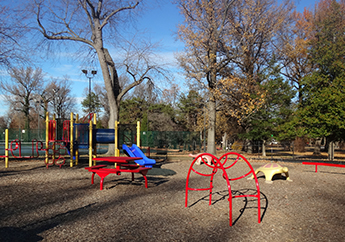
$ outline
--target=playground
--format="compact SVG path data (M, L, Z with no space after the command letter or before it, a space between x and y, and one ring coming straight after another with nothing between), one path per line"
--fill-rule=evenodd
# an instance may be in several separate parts
M156 156L150 155L150 150L143 151L141 144L149 135L140 132L140 123L131 128L119 129L115 122L115 129L96 129L95 117L86 117L88 122L79 122L78 118L71 114L71 119L63 122L60 128L54 116L51 120L47 114L45 137L44 141L32 140L30 145L23 149L21 139L10 137L6 129L3 159L4 163L0 168L1 191L0 202L0 241L208 241L277 241L277 237L283 241L341 241L345 234L342 227L345 221L344 185L345 167L344 163L319 162L294 159L286 160L273 159L272 155L266 159L258 159L256 155L244 155L233 152L218 151L217 156L199 156L197 151L181 151L181 142L175 142L173 146L170 139L169 145L153 152ZM115 156L106 156L99 151L99 144L115 144ZM177 150L174 154L165 155L167 148ZM195 140L192 136L189 144L184 146L195 146ZM188 140L182 135L179 140ZM156 140L169 140L162 137Z
M56 165L60 167L67 165L71 167L78 165L79 155L88 155L89 159L89 166L96 165L92 159L107 152L109 145L115 146L115 156L120 156L120 151L124 149L128 156L129 147L138 146L135 152L135 156L146 157L144 156L153 154L160 155L166 158L168 151L178 153L184 151L201 150L201 143L199 133L195 132L175 131L167 131L163 132L151 131L140 131L140 121L135 124L121 124L116 121L114 129L96 128L97 121L96 114L91 113L80 119L78 114L71 113L69 120L56 119L55 114L51 115L46 112L46 126L45 130L0 130L0 157L5 159L5 165L8 169L10 159L33 159L45 156L45 163L47 168ZM139 162L140 165L145 165L146 163ZM153 161L143 159L149 163Z
M188 206L185 208L185 194L187 173L193 159L187 156L183 158L161 161L147 173L148 189L144 185L144 178L138 175L132 182L129 174L109 175L106 179L103 190L99 190L99 177L95 175L95 185L90 183L91 174L84 169L89 166L88 158L80 158L78 166L51 166L48 170L42 160L23 160L11 162L9 167L0 166L1 193L0 202L0 241L174 241L278 241L342 241L345 234L343 227L345 223L344 183L345 169L340 167L320 166L316 174L314 166L302 165L301 161L276 163L288 168L290 177L294 182L288 182L284 176L274 178L272 184L266 183L263 173L257 174L260 187L261 215L261 223L258 223L258 213L256 198L233 198L233 226L229 227L229 206L226 183L222 177L215 177L211 207L209 204L208 191L190 191L188 197ZM233 195L251 192L253 180L242 179L240 186L232 186ZM271 161L249 159L255 170ZM201 177L195 177L191 180L201 183ZM238 173L242 167L235 168L231 172ZM199 169L208 168L203 163Z

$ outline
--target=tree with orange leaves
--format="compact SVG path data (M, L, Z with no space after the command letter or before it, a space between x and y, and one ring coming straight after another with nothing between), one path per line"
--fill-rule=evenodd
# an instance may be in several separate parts
M258 77L261 67L269 60L273 48L272 43L275 34L282 26L289 10L290 2L286 0L283 5L276 5L275 0L255 0L239 1L229 0L225 1L207 0L179 0L177 2L185 19L184 23L179 26L178 38L186 44L185 52L178 56L179 65L184 69L187 79L191 81L197 81L208 92L208 153L215 153L216 104L220 101L220 97L229 92L232 86L231 94L237 97L236 103L227 107L232 112L233 116L240 117L242 113L252 112L257 104L257 100L252 99L251 94L257 94ZM227 96L221 99L229 99Z
M180 66L184 69L186 76L189 80L197 80L208 92L208 120L209 122L207 144L207 153L216 154L215 142L216 124L216 97L213 92L217 87L217 77L222 70L229 64L230 59L228 56L230 52L231 44L223 37L227 36L228 14L231 10L235 1L233 0L220 1L214 0L201 0L197 1L191 0L180 0L176 2L185 18L184 23L178 26L178 38L185 43L185 52L179 55L178 59ZM232 56L235 58L236 54Z
M304 9L303 13L298 12L294 11L291 16L293 23L290 28L285 29L280 35L280 41L277 49L282 60L283 70L282 74L289 79L294 88L297 92L298 98L298 102L301 102L302 94L302 85L301 83L302 79L313 71L313 65L309 62L308 57L308 52L309 42L312 38L313 26L313 15L312 10Z

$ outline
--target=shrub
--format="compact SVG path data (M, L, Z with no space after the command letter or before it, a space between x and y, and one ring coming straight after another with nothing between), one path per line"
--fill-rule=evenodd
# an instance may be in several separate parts
M241 141L235 141L231 147L232 151L233 150L241 151L243 148L243 142Z

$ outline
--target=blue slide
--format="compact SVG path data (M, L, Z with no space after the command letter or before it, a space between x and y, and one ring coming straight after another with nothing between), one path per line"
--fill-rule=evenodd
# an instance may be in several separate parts
M123 144L122 147L125 152L126 150L127 155L131 157L139 157L143 158L139 160L135 160L136 163L142 166L149 167L151 167L156 164L156 161L145 156L145 155L138 146L134 144L129 148L127 145Z

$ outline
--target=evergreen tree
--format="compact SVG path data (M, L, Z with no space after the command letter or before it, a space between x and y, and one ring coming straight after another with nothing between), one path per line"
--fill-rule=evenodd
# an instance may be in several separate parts
M81 102L83 112L88 113L99 113L102 111L102 107L103 107L98 96L93 92L90 93L92 94L88 94L86 98Z
M292 100L296 94L292 87L287 80L284 80L280 74L280 68L272 61L263 78L265 80L261 83L261 87L267 95L262 106L251 116L250 120L247 124L247 132L243 136L248 139L253 140L268 141L272 136L276 137L280 140L284 139L284 137L279 137L282 127L291 120L293 109L293 105Z
M182 93L179 99L178 108L178 120L179 124L189 131L194 131L197 129L198 123L198 119L200 115L204 115L205 109L206 108L203 109L205 102L203 102L202 97L196 91L192 90L188 92L190 93L186 96Z
M345 96L344 92L345 84L345 11L343 6L335 1L321 1L316 10L315 15L314 31L315 36L310 43L310 57L309 61L314 64L317 68L314 72L303 80L303 97L302 102L299 108L299 117L308 134L313 138L328 137L330 142L344 137L345 131Z
M141 121L141 130L146 131L147 129L147 116L148 104L144 99L137 97L129 99L127 99L123 100L120 106L120 121L121 123L130 124L136 124L137 121Z

